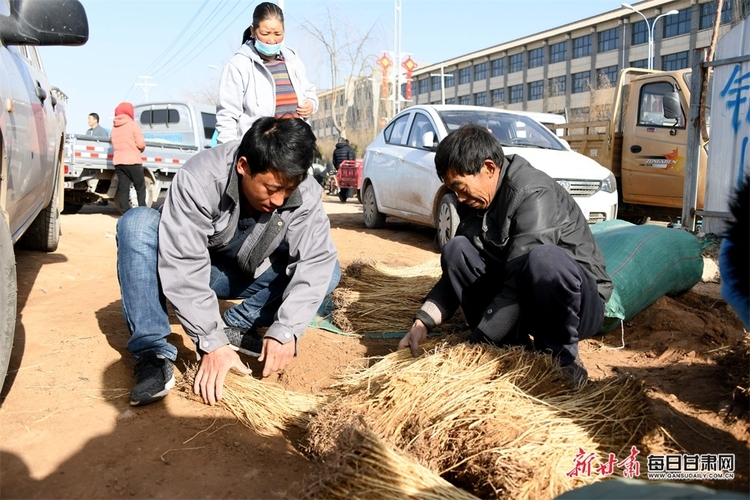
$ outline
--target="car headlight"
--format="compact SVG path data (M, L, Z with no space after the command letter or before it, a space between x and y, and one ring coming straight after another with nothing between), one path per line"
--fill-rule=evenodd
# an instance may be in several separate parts
M616 191L617 187L615 176L611 172L606 179L602 181L601 185L600 190L605 192L612 193Z

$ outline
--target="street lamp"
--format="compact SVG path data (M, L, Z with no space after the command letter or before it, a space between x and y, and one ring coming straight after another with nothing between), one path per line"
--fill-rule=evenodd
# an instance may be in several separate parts
M445 76L450 77L454 74L446 74L444 71L444 64L441 64L440 73L436 74L430 73L430 76L433 77L439 76L441 79L441 104L445 104Z
M631 5L626 3L622 3L621 6L629 9L642 16L646 24L648 35L648 69L653 70L653 61L654 55L653 51L654 35L654 29L658 20L663 17L669 15L680 14L677 10L673 9L656 17L653 21L653 23L649 23L648 18L643 13L636 9Z

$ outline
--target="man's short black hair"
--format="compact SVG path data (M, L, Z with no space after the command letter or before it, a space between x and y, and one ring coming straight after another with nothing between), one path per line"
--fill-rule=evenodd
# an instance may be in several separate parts
M501 145L488 129L473 123L465 123L439 143L435 156L436 173L442 182L449 169L453 169L457 175L476 175L480 171L485 160L491 159L498 167L502 167L505 156Z
M282 174L286 179L301 182L306 177L308 169L313 163L317 149L316 138L310 126L303 120L296 118L261 117L257 120L243 137L238 150L238 157L245 157L253 175L272 169Z
M90 113L88 116L94 117L97 122L98 123L100 119L98 114L96 113Z

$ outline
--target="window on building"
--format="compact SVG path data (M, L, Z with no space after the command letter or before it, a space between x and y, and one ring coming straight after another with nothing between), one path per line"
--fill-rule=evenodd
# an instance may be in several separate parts
M665 16L661 21L664 22L663 31L663 37L667 38L689 33L691 24L691 15L692 9L688 8L678 12L678 14Z
M421 94L425 94L429 92L429 80L430 79L424 78L418 81L418 93Z
M539 100L543 98L544 85L542 80L538 80L540 81L536 81L528 83L528 100L531 101L535 100Z
M597 85L599 89L606 88L611 88L615 86L617 81L618 65L608 66L609 67L601 68L597 69Z
M504 72L504 58L499 59L491 60L491 77L503 76Z
M469 67L464 67L466 68L461 68L459 71L459 85L463 84L467 84L470 83L471 73L471 68Z
M707 3L701 4L699 29L703 29L712 28L714 24L716 12L717 3L715 0ZM734 1L723 1L722 8L721 23L723 24L730 23L734 16Z
M510 67L508 72L512 73L524 70L523 69L523 53L521 53L510 56L509 61Z
M632 24L632 30L631 45L636 45L643 44L648 42L649 36L648 27L645 21L639 21ZM653 19L649 20L649 26L653 21Z
M539 67L544 65L544 46L536 49L529 51L529 68Z
M491 106L498 106L504 104L504 89L493 89L491 92Z
M662 56L662 70L669 71L683 69L689 67L689 51L685 51L681 52Z
M555 96L565 95L567 91L567 76L561 76L549 79L549 95L554 97Z
M471 96L469 95L465 95L463 96L459 96L458 99L458 104L461 105L470 105L471 103Z
M640 59L642 60L631 61L630 63L630 67L637 68L647 69L648 67L648 60L646 59Z
M455 75L452 73L444 75L445 83L445 87L447 88L454 87L455 85Z
M481 63L474 66L474 81L481 81L486 79L487 67L487 62Z
M553 63L565 61L567 58L567 41L557 43L550 45L550 64Z
M584 36L573 39L573 59L587 56L591 54L591 35Z
M510 97L509 101L511 104L516 103L523 102L523 86L524 85L520 84L509 87L509 97Z
M598 33L598 53L605 52L615 50L618 48L619 42L619 28L613 28Z
M478 106L486 106L487 104L487 93L483 91L484 92L475 93L474 96L474 104Z
M431 79L431 90L434 91L440 91L441 89L441 77L439 76L432 76Z
M401 96L406 97L406 83L402 83L404 84L401 84L401 90L400 88Z
M585 72L576 73L572 75L572 93L581 93L586 92L590 90L590 71L583 71Z
M456 99L453 97L449 98L445 98L447 99L445 101L447 105L452 105L456 104Z

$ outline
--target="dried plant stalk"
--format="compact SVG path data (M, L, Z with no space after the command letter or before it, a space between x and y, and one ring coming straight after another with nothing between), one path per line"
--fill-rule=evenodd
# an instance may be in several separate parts
M648 400L637 382L626 378L616 378L575 388L562 374L555 360L548 356L519 349L501 349L484 345L432 343L428 354L414 360L406 350L390 354L366 370L344 376L332 389L340 397L319 410L309 427L308 452L323 457L336 447L337 433L358 418L376 435L458 486L484 498L552 498L572 488L601 479L598 475L569 478L579 447L604 459L611 452L624 459L633 444L639 444L645 453L643 439L656 430L650 417Z
M476 497L456 487L433 472L389 446L372 433L357 425L351 425L339 431L337 444L332 453L324 459L324 465L318 466L308 480L302 499L367 499L390 500L413 499L436 500L470 500Z
M335 309L332 316L333 323L342 330L348 333L359 334L406 332L412 324L413 316L420 307L424 297L435 284L441 275L440 261L435 259L421 265L409 267L391 268L382 264L363 261L355 261L346 268L340 284L333 294ZM437 328L437 332L451 333L463 329L465 322L460 312L451 320Z

